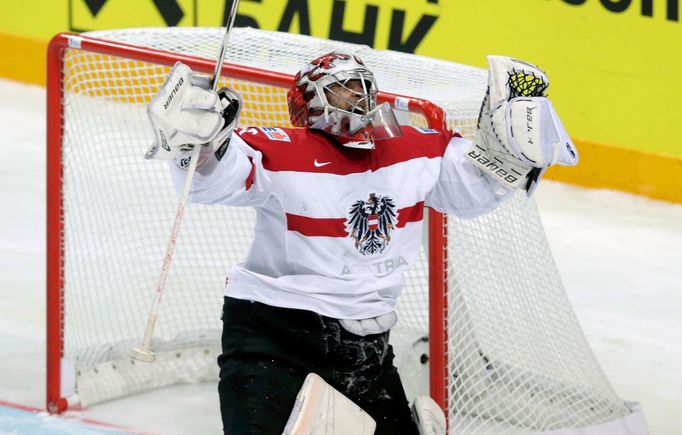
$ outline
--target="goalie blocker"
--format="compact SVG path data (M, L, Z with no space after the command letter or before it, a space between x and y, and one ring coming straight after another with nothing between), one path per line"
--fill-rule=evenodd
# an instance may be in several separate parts
M522 187L531 194L547 167L556 164L571 166L577 164L578 158L577 150L565 130L552 104L545 95L550 82L545 73L536 66L513 58L498 56L489 56L488 87L479 115L477 133L472 147L465 156L482 171L493 176L503 185L510 189Z
M208 77L193 74L191 68L178 61L173 67L167 79L148 107L147 112L154 131L154 140L144 158L166 160L175 159L178 166L185 169L189 166L191 150L197 145L202 146L198 164L198 171L203 174L207 174L207 166L211 169L221 158L230 135L238 123L242 102L241 96L236 92L228 88L221 88L217 93L210 90L210 82Z

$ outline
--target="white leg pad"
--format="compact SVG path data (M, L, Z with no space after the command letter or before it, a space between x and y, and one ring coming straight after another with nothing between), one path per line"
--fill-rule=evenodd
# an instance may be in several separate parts
M282 435L370 435L374 434L376 423L369 415L353 402L328 384L318 375L310 373L306 378L302 387L298 394L291 414Z
M418 427L419 435L446 435L446 418L441 408L434 400L427 396L418 396L414 401L412 407L413 418Z

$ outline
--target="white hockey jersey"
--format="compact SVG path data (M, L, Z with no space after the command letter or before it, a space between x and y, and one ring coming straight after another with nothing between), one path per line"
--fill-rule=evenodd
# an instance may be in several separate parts
M472 217L492 210L510 193L463 158L471 143L449 131L403 127L403 137L377 142L374 151L343 147L324 133L312 129L252 128L235 129L225 155L211 175L195 174L189 201L210 204L255 207L257 214L253 242L247 258L229 271L225 294L235 298L257 301L274 306L310 310L333 318L360 319L378 316L392 311L403 286L403 273L416 259L421 241L423 217L427 206L462 217ZM181 189L186 172L174 166L173 177L176 187Z

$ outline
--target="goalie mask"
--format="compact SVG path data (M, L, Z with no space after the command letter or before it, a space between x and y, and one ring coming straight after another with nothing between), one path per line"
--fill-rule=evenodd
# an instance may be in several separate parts
M343 145L355 148L370 149L374 148L374 140L380 140L403 135L391 108L387 103L377 106L376 98L377 90L376 82L372 73L356 55L340 52L331 52L316 59L303 67L297 74L288 95L288 106L291 123L298 127L308 127L323 130L332 135L336 136Z

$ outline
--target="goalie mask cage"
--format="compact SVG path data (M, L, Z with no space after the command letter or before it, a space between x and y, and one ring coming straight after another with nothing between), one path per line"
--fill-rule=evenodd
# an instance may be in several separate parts
M192 204L187 209L151 345L158 359L153 365L131 361L128 351L141 340L178 201L165 163L142 159L153 138L145 108L178 59L197 72L212 73L223 30L219 28L124 29L54 37L48 52L48 110L47 409L58 413L74 406L85 406L180 382L216 381L221 325L219 318L226 270L245 257L256 213L249 209ZM451 434L513 434L596 427L617 427L639 416L639 410L618 398L596 361L577 322L556 270L534 202L519 192L491 214L469 220L446 218L431 210L428 215L428 235L418 261L406 276L406 287L398 303L399 325L391 335L408 395L429 393L445 409ZM304 36L237 28L233 31L220 85L234 88L245 98L240 126L289 126L285 94L295 72L310 59L339 48L355 51L375 74L384 100L393 106L401 123L437 128L445 124L471 139L486 84L486 71L453 63Z

